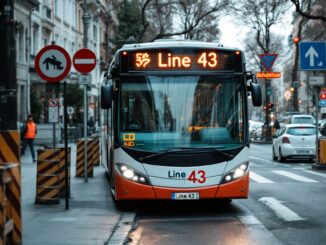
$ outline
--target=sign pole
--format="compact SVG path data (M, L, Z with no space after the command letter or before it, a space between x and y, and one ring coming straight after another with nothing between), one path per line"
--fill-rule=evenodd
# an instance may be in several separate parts
M65 196L65 207L67 211L69 208L69 191L70 189L68 175L69 170L68 163L68 143L67 124L68 120L67 111L67 83L65 80L64 85L64 136L65 154Z

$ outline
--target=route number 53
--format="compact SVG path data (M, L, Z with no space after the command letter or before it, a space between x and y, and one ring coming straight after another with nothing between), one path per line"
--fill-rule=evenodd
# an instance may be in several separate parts
M203 184L201 183L205 183L206 181L205 171L201 170L196 171L192 171L189 176L188 179L188 180L193 182L194 183L198 183L196 182Z

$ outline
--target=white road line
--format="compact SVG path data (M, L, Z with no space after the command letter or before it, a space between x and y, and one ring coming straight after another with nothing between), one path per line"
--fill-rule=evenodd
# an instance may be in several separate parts
M303 182L311 183L315 183L319 181L312 180L314 179L306 178L306 177L291 173L286 171L280 170L273 170L275 171L271 171L273 172L280 175L287 177L291 179Z
M258 183L274 183L274 182L262 176L251 171L250 170L250 175L249 173L250 179L251 179Z
M301 217L296 213L281 203L282 202L272 197L263 197L258 200L273 210L278 217L286 221L299 221L306 220L306 219Z
M95 59L75 59L75 64L95 64Z
M326 178L326 174L321 173L310 170L303 170L303 171L308 173L311 174L319 176Z
M262 161L269 163L275 163L273 162L265 159L254 157L250 157L250 159L254 159Z

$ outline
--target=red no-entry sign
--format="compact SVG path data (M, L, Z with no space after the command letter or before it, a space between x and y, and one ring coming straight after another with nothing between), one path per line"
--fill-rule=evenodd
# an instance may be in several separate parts
M79 50L74 54L73 59L73 64L76 70L83 74L89 73L90 72L95 68L96 64L96 56L94 52L88 49L84 48Z
M40 50L36 56L35 61L35 67L36 71L41 78L49 82L58 82L67 76L70 70L71 66L71 61L69 55L65 49L57 45L48 45Z

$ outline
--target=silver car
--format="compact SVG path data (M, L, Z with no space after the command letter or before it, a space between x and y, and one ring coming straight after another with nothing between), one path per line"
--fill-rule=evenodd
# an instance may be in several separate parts
M273 160L277 160L283 163L287 158L296 159L307 159L312 161L315 157L316 151L316 127L311 124L289 124L281 128L277 132L273 137Z

